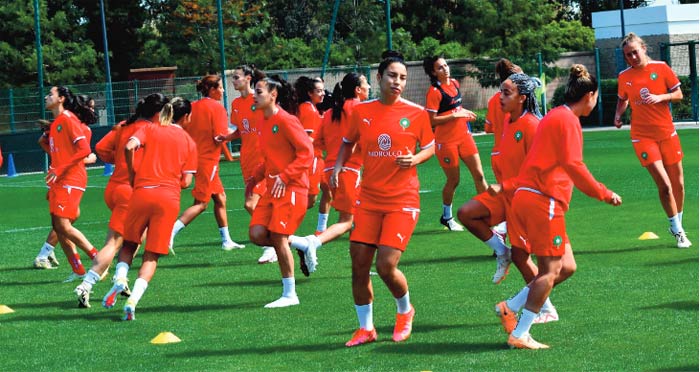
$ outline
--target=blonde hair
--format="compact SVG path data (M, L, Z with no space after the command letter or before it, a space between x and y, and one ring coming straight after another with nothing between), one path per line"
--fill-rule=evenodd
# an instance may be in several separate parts
M567 104L572 104L577 102L586 94L590 92L596 92L598 89L596 78L590 74L585 66L580 64L574 64L571 68L569 77L566 88L564 97Z
M619 48L623 49L627 44L637 41L642 47L646 48L646 44L643 39L634 33L630 32L623 38Z

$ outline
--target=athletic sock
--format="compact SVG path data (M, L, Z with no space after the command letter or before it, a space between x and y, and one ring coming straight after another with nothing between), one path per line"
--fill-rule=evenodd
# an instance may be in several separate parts
M83 267L80 257L81 256L77 253L73 254L73 255L69 261L70 261L71 266L74 273L78 275L85 275L86 272L84 266Z
M500 235L493 233L492 237L485 241L485 244L489 246L492 250L493 249L496 254L500 256L505 254L507 252L507 248L504 243Z
M681 227L683 223L683 211L678 211L678 217Z
M89 250L88 254L91 259L94 259L98 253L98 250L94 247L93 247Z
M677 234L683 231L683 229L680 220L679 215L677 214L672 217L668 218L669 223L670 221L670 225L671 231L675 234Z
M537 317L537 313L532 312L526 309L523 309L519 320L516 327L513 331L511 335L516 338L520 338L529 333L531 327L533 323L535 318Z
M326 230L327 228L327 224L329 216L329 214L327 213L319 213L318 216L317 226L316 230L321 232Z
M497 233L497 234L504 235L507 233L507 222L505 221L502 222L493 227L493 231Z
M126 279L127 277L128 272L129 268L129 265L125 262L119 261L115 267L115 273L114 278L119 279L123 278Z
M452 204L448 205L443 204L442 206L443 212L442 217L446 220L453 218L452 211Z
M289 277L287 278L282 278L283 289L283 293L282 296L285 297L292 298L297 296L295 289L295 278L293 277Z
M360 328L364 329L368 331L374 329L373 318L373 308L372 303L365 305L355 305L356 312L358 319Z
M397 313L401 314L405 314L409 312L410 312L411 308L409 292L407 291L405 295L400 298L395 298L397 306Z
M45 242L37 256L38 259L48 259L48 257L54 249L54 246L51 245L47 242Z
M222 243L224 243L232 240L227 226L225 226L219 228L219 232L222 240Z
M555 308L551 302L549 297L548 296L541 308L540 312L546 311L550 311Z
M173 237L179 233L179 231L180 231L186 227L186 225L182 223L178 218L175 223L172 231L172 235Z
M145 292L148 286L148 282L140 277L135 280L132 290L131 288L131 294L128 301L135 303L134 304L138 303Z
M93 270L89 270L83 280L82 285L84 287L89 291L100 279L100 275L94 271Z
M523 308L527 300L530 288L527 286L522 289L522 290L512 297L506 301L507 306L513 311L517 313Z

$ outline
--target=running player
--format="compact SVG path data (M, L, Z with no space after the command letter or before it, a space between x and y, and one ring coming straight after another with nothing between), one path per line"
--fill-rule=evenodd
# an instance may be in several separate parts
M629 105L631 110L631 137L634 150L642 166L646 168L657 187L660 201L670 223L669 232L675 237L678 248L689 248L692 244L685 234L682 221L685 192L682 162L683 154L679 137L675 129L669 107L669 102L677 102L683 99L680 81L673 71L665 62L652 60L648 57L645 41L633 33L629 33L623 40L621 44L625 59L630 66L618 75L618 101L615 116L615 124L619 129L622 125L622 116Z
M150 107L163 107L157 124L145 125L130 137L124 149L129 178L133 187L133 192L128 209L124 228L123 245L119 253L119 261L116 266L114 284L103 300L103 306L110 308L115 305L117 295L126 289L128 284L127 275L136 250L146 229L146 241L142 264L130 295L124 307L124 320L134 320L136 307L155 273L159 257L168 254L170 233L179 211L181 189L190 185L197 166L197 148L195 143L180 125L190 120L191 105L188 101L177 97L170 101L160 93L157 98L146 104ZM143 152L140 167L134 170L134 152L141 147Z
M590 75L583 65L574 65L571 69L565 93L565 104L552 110L541 120L532 144L517 177L505 180L502 186L502 192L515 193L511 204L513 217L509 222L509 232L514 239L522 240L537 257L538 273L532 281L513 297L496 305L496 312L509 336L507 343L513 348L541 349L549 347L534 340L530 335L530 328L554 286L565 280L573 274L576 268L573 252L566 231L565 214L568 209L574 186L587 195L615 206L621 205L622 198L594 179L583 161L583 139L579 117L588 115L596 105L598 95L596 78ZM492 185L494 194L501 191L501 184ZM520 319L516 320L516 315L524 306Z
M175 222L172 231L170 248L172 248L175 236L198 216L205 211L210 200L214 200L214 215L219 228L223 249L227 251L234 249L241 249L246 246L237 243L231 239L228 228L228 220L226 206L226 195L219 176L219 164L222 148L221 136L228 135L228 115L225 108L220 103L224 91L221 79L218 75L207 75L197 82L197 90L204 97L192 103L192 119L184 128L197 145L199 159L192 195L194 199L193 205L186 209Z
M372 310L374 295L370 277L370 270L376 254L376 270L394 297L397 305L397 313L393 336L394 342L402 342L410 337L415 311L410 301L408 284L405 276L397 267L403 252L406 248L414 231L420 212L419 184L416 167L434 155L434 139L428 114L423 107L401 98L407 82L407 68L400 53L390 51L383 53L383 60L378 67L379 99L357 104L353 109L348 128L336 161L334 172L337 176L351 156L353 146L359 145L363 158L364 169L360 190L355 206L355 227L350 236L350 254L352 262L352 285L355 307L359 322L359 328L345 345L349 347L375 341L377 336L374 326ZM421 150L414 154L417 144Z
M297 117L284 110L293 104L293 87L277 76L258 81L255 88L255 108L263 113L263 119L259 125L261 149L264 161L257 168L254 176L246 180L246 194L250 194L255 184L265 179L267 183L267 190L253 212L248 233L252 242L260 246L271 246L275 248L282 277L283 291L281 298L265 305L266 309L298 305L299 301L295 288L294 259L290 251L288 238L299 226L305 217L308 188L308 169L313 161L313 146ZM316 259L315 252L308 252L302 260L302 268L306 265L313 272Z
M465 163L473 179L477 193L484 192L487 187L482 168L478 150L469 130L467 122L476 119L476 114L462 107L462 98L458 82L450 77L450 69L445 59L438 56L433 56L424 59L423 66L425 73L430 77L431 85L426 96L426 109L429 115L431 124L435 131L436 148L435 153L446 176L446 182L442 190L443 212L439 222L452 231L464 231L463 227L453 219L452 206L454 195L460 179L459 160Z

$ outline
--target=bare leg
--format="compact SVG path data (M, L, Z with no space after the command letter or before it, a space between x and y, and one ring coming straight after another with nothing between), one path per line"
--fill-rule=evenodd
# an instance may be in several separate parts
M373 290L369 273L377 247L357 242L351 242L350 247L350 252L352 264L352 286L354 303L357 305L366 305L373 302Z

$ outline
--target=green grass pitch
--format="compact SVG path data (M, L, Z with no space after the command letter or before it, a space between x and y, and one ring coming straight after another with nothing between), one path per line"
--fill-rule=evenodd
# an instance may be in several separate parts
M624 197L618 209L588 198L576 190L566 221L578 265L577 274L555 289L551 297L562 319L558 322L532 326L533 337L553 347L542 351L510 350L492 305L518 291L524 284L515 267L499 287L489 281L496 265L487 248L468 233L446 232L438 222L441 208L440 192L444 177L434 158L419 168L422 185L422 217L399 267L406 274L416 312L413 335L406 343L394 344L391 339L396 304L379 277L373 277L375 292L375 323L379 333L378 342L353 348L343 346L357 326L352 298L347 236L320 249L318 271L308 278L296 271L300 306L282 309L263 309L263 305L277 298L282 291L278 266L256 264L261 251L247 241L248 214L242 208L242 184L238 163L222 162L222 179L228 190L230 231L234 240L248 244L244 250L223 252L211 208L177 236L174 256L162 257L156 275L138 306L136 322L120 321L123 299L111 310L103 309L99 302L109 288L108 280L95 286L90 309L79 309L72 290L79 283L61 284L71 271L59 249L59 269L39 271L30 267L50 227L42 175L24 175L14 178L0 178L0 303L16 311L0 316L0 371L140 371L163 370L186 371L232 370L333 371L623 371L698 371L698 129L679 130L685 153L686 205L684 223L693 246L686 250L677 249L667 230L667 223L650 176L637 164L626 131L586 132L585 137L585 161L596 178ZM103 241L109 213L101 198L107 180L100 169L90 170L90 186L82 201L82 216L76 224L98 248ZM474 190L465 168L455 201L455 209L474 195ZM492 136L476 136L487 176L492 178L488 157ZM183 340L179 344L153 345L148 342L162 331L171 331ZM317 211L310 211L298 233L306 234L314 232ZM646 231L655 232L661 239L641 241L637 238ZM129 276L133 284L141 257L137 258ZM183 208L192 202L188 189L182 197Z

